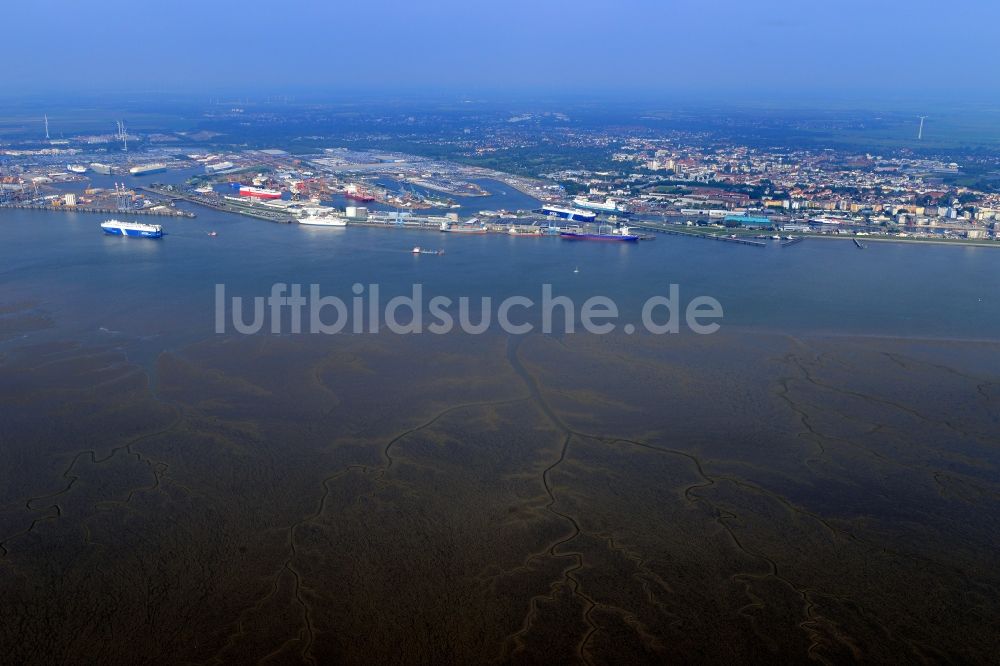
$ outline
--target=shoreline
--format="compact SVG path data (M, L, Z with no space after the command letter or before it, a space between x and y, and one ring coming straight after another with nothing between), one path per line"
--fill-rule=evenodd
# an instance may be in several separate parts
M840 241L858 241L862 243L871 242L951 246L982 247L1000 248L1000 241L963 239L956 239L952 240L929 238L902 238L879 236L863 236L823 234L812 232L798 232L794 234L794 239L814 239ZM678 225L646 223L640 219L629 226L677 236L686 236L711 240L726 240L735 241L764 240L749 234L736 234L736 238L729 238L732 232L718 231L695 231L695 228Z
M964 239L947 240L941 239L899 238L876 237L834 236L822 234L803 234L796 237L801 238L831 240L853 241L856 237L862 243L872 242L914 244L923 244L949 246L984 247L1000 248L1000 241L991 241L985 240L981 241Z

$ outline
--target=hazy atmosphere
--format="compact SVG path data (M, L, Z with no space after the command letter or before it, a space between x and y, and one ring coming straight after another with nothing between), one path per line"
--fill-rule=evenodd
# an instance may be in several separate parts
M1000 101L997 3L904 1L420 2L131 2L25 2L0 5L0 550L0 662L11 665L369 665L947 664L996 665L1000 646Z
M470 94L493 91L680 93L688 92L751 93L785 96L820 93L828 97L897 94L934 98L957 94L990 95L988 84L1000 62L994 39L1000 5L986 0L875 2L860 0L806 3L788 0L698 2L694 0L514 0L498 3L456 1L396 2L390 0L274 3L257 0L206 2L179 0L165 5L119 1L91 2L41 0L5 4L4 23L11 28L0 45L9 67L1 96L50 88L124 90L319 92L453 90Z

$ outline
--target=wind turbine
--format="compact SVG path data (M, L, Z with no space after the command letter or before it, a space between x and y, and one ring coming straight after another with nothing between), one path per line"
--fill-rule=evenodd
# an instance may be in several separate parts
M118 120L117 123L118 130L117 134L117 138L123 142L124 151L127 153L127 131L125 126L124 121Z
M928 117L926 116L919 116L920 122L917 139L922 141L922 133L924 125L924 120Z

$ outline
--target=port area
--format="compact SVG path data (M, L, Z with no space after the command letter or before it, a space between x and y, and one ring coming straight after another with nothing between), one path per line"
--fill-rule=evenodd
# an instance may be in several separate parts
M741 243L747 245L767 246L766 240L780 240L782 246L790 246L807 239L830 241L852 242L861 249L865 249L872 243L882 243L940 245L1000 248L1000 242L988 239L975 239L881 235L856 235L852 233L831 233L812 231L796 231L792 237L786 234L775 238L776 232L758 233L721 228L689 226L679 221L653 221L632 219L628 225L633 229L682 236ZM759 241L754 243L745 241Z
M301 208L308 206L310 202L291 202L269 203L250 198L223 197L216 194L199 194L168 186L151 185L139 188L143 192L160 197L171 202L184 201L216 210L255 218L281 224L295 223L297 218L307 214ZM349 218L350 224L374 226L398 226L438 231L442 222L450 222L455 220L441 216L420 216L409 213L379 213L371 212L364 218Z
M171 201L156 197L151 198L144 195L140 188L130 187L121 182L105 183L111 176L95 172L95 177L103 182L95 185L88 179L72 174L51 173L43 178L20 184L0 183L0 209L18 209L138 216L178 217L193 218L195 213L177 208Z
M600 229L598 224L575 224L557 226L552 218L536 212L487 216L463 223L454 215L423 215L410 211L402 212L368 211L364 217L348 217L349 225L388 228L398 228L429 231L446 231L456 234L497 234L527 238L558 238L560 231L592 232ZM305 215L305 209L311 205L308 201L262 201L248 197L221 196L217 193L199 193L173 186L149 185L138 189L145 193L167 200L172 204L178 201L183 201L217 210L283 224L291 224ZM654 240L658 234L688 236L764 248L770 244L760 240L694 229L665 222L634 220L628 223L632 233L644 241ZM794 244L801 239L785 238L782 246Z
M509 214L476 217L462 222L456 213L444 215L423 215L410 211L366 211L363 216L343 216L351 226L409 229L452 233L456 235L473 234L499 234L527 238L558 237L560 231L596 231L598 226L589 224L556 226L553 219L536 213ZM220 195L216 193L200 193L165 185L149 185L137 189L147 194L174 203L181 201L221 211L255 218L281 224L291 224L308 215L308 210L334 210L308 202L287 200L269 201ZM653 240L655 236L648 234L638 234L642 240ZM343 211L338 211L340 217Z
M136 207L115 207L111 190L96 195L88 202L69 207L58 197L4 203L4 207L117 214L194 217L194 213L179 209L175 204L182 201L224 212L232 213L281 224L289 224L306 215L309 208L325 208L306 199L269 202L247 197L225 196L218 192L199 192L187 186L154 184L136 187L130 199ZM526 237L557 237L560 230L592 231L587 224L573 230L562 220L557 227L553 218L544 216L538 211L481 211L474 224L460 222L455 214L421 215L419 211L402 209L394 212L366 211L364 216L348 217L349 225L439 231L444 222L456 233L487 233ZM651 219L646 216L633 216L621 221L643 240L651 240L662 234L684 236L761 248L776 245L791 247L807 238L855 240L854 234L804 231L792 235L710 226L692 226L685 217ZM901 242L1000 247L996 242L960 239L879 237L865 235L865 242ZM530 191L538 185L529 179L505 178L500 182Z
M732 234L714 233L710 231L695 231L679 225L646 221L634 221L629 225L632 229L670 235L692 237L739 244L756 247L767 247L767 243L760 240L743 237ZM797 239L785 239L789 240L799 240Z
M167 206L157 206L148 208L123 209L114 207L84 206L79 205L75 206L29 203L8 203L0 204L0 208L24 209L63 212L94 213L100 214L154 216L196 218L196 213L181 210Z
M249 199L245 201L238 201L213 195L202 195L185 191L167 186L150 185L137 188L141 191L163 198L173 204L179 201L184 201L220 211L244 215L277 223L290 223L295 220L285 211L269 209Z

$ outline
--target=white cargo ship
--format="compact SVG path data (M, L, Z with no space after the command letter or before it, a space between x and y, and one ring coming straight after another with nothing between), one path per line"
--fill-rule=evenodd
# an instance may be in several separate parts
M296 220L300 225L314 226L346 227L348 223L347 219L343 217L334 215L310 215Z
M567 208L550 205L546 205L541 208L541 212L548 216L580 222L594 222L596 219L596 213L578 209Z
M156 238L161 238L163 234L161 225L116 220L112 219L104 222L100 225L102 230L105 234L129 237Z
M166 165L161 163L153 163L151 164L134 166L129 169L129 173L134 176L148 175L149 174L158 173L166 171Z
M625 212L618 202L611 198L607 198L604 202L594 201L584 197L578 197L573 200L573 204L580 208L610 213L621 212Z

